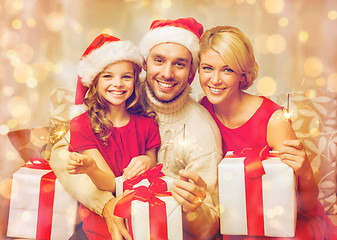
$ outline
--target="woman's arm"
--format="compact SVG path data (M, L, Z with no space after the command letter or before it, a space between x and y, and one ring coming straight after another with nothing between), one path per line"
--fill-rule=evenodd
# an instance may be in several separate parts
M295 133L288 119L286 119L282 110L276 110L270 119L267 128L267 141L270 147L274 150L279 151L281 155L280 158L284 163L293 168L295 174L298 178L298 206L301 210L305 211L309 211L313 209L316 203L318 194L318 188L314 178L313 172L307 157L307 155L303 145L296 137Z

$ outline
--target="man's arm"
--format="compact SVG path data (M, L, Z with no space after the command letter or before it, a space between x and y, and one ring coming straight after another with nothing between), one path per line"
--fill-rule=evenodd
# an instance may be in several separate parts
M63 138L53 146L51 153L50 165L58 179L63 186L73 197L84 205L92 211L102 216L104 206L113 196L111 192L99 190L93 183L89 177L85 174L72 175L67 172L66 167L70 152L68 150L68 145L67 141ZM69 133L67 133L66 137L69 137Z

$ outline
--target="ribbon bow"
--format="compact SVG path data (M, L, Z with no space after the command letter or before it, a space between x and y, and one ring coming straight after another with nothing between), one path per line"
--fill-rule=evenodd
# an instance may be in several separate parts
M128 220L129 231L133 239L133 234L131 220L131 201L137 200L149 203L149 207L150 239L166 240L168 239L167 218L166 207L165 202L156 197L161 196L172 196L171 193L167 192L167 185L165 181L159 178L165 175L161 174L162 164L160 164L155 167L146 171L146 172L129 180L126 180L123 184L123 191L128 190L133 190L128 194L126 195L117 202L114 212L114 215L124 218ZM146 178L149 180L150 184L148 187L144 186L135 187L132 185L137 183Z

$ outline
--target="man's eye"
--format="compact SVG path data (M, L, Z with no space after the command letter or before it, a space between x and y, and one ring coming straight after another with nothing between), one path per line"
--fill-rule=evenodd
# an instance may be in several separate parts
M154 61L158 63L162 63L163 62L162 59L155 59Z
M185 63L181 62L177 62L176 65L180 67L184 67L185 65Z

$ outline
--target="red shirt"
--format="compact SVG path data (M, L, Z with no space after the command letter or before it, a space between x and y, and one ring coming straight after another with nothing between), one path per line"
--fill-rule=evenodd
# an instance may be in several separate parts
M157 123L152 119L139 115L131 114L129 124L119 128L114 127L111 135L109 138L109 142L107 145L103 145L102 141L95 135L92 129L92 125L88 115L88 111L71 120L70 125L70 143L69 150L74 152L91 149L98 149L112 170L116 177L121 176L124 168L128 166L132 158L140 155L144 155L146 151L155 148L160 147L161 142Z
M201 103L210 113L214 119L218 126L222 137L223 143L223 151L224 155L227 151L235 151L239 152L246 148L256 148L263 147L268 145L267 140L267 126L270 118L275 111L282 108L278 105L272 101L264 97L261 105L249 120L239 127L232 129L224 126L216 116L213 109L213 105L210 103L206 97L204 97L201 102Z

